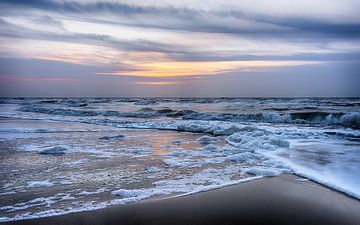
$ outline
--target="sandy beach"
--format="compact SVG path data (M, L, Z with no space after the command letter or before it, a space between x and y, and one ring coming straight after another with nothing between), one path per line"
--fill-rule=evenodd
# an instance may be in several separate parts
M260 224L293 225L300 224L305 225L316 224L353 225L360 224L360 202L343 194L313 182L305 180L300 177L292 175L282 175L278 177L265 178L219 189L176 198L147 200L122 206L111 207L104 209L52 217L18 221L3 224L43 224L92 225L109 224L193 224Z

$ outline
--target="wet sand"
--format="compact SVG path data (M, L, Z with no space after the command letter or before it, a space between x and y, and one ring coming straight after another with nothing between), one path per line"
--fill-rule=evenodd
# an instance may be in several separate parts
M12 222L4 224L30 224L54 225L58 224L75 225L104 225L127 224L158 224L171 225L180 224L184 225L197 224L238 224L295 225L299 224L306 225L315 224L360 225L360 201L318 184L310 181L304 181L299 177L291 175L283 175L279 177L266 178L226 187L219 189L176 198L146 200L141 202L98 210L45 218Z

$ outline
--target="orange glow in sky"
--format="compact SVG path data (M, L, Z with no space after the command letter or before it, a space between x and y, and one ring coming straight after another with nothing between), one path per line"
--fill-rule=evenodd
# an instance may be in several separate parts
M142 82L129 82L132 84L147 85L170 85L183 84L183 82L177 81L146 81Z
M313 64L318 63L313 61L221 61L199 62L165 61L167 62L161 62L143 63L132 66L137 69L133 71L108 72L98 73L104 75L124 75L129 76L152 77L159 77L157 78L166 77L188 76L201 75L211 75L229 72L242 71L252 71L267 68L277 67L292 66L304 65L309 64Z

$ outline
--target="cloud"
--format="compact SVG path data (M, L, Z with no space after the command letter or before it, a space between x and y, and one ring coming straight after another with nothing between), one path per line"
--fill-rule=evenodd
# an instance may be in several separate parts
M159 86L166 85L174 85L185 84L185 82L181 81L135 81L133 82L129 82L129 84L146 85L157 85L155 86L161 85Z
M87 75L91 75L104 70L111 68L109 66L103 67L103 66L75 64L71 63L55 61L51 60L35 59L11 58L7 57L0 57L0 77L27 78L47 78L51 75L53 79L67 79L78 78L87 79L90 77ZM121 69L120 64L113 68L114 69Z
M157 42L152 42L144 39L140 39L133 41L119 40L114 38L109 35L100 34L92 33L81 33L67 32L63 33L49 32L38 30L31 29L24 26L14 24L6 20L0 18L0 27L2 28L0 31L0 36L4 37L17 38L29 39L44 40L59 41L70 42L76 42L105 45L130 51L138 51L145 52L149 51L158 52L163 52L184 53L180 49L176 49L174 45ZM45 19L42 17L41 21ZM50 19L51 23L54 22Z
M188 52L185 54L178 54L174 55L174 59L180 61L198 61L202 62L206 61L210 62L217 61L264 61L268 60L287 61L292 61L296 60L305 61L315 61L319 62L322 61L326 62L337 61L353 61L355 60L360 61L360 52L355 51L353 52L341 52L319 53L309 53L285 54L273 54L269 55L249 54L231 54L224 52L218 52L214 53L210 52Z
M306 46L307 42L298 44L292 43L287 47L283 41L278 47L280 52L274 52L274 45L273 41L266 46L267 40L259 40L255 39L251 41L256 49L250 48L247 50L236 51L236 43L234 43L234 50L230 51L218 49L215 50L194 48L190 46L179 45L175 43L171 43L165 40L160 39L156 42L144 39L130 40L120 40L109 35L93 33L76 33L68 31L59 33L32 29L24 26L15 24L4 19L0 19L0 36L2 37L50 41L54 42L75 43L108 47L120 51L124 53L129 52L149 52L149 59L154 60L153 56L157 57L154 53L162 53L167 54L167 58L177 61L226 61L249 60L327 60L327 61L359 58L359 49L356 49L357 43L352 45L354 49L349 52L345 52L339 49L340 53L328 48L325 50L329 52L321 52L322 47L326 43L323 39L314 53L314 47L316 43L311 43ZM293 47L297 47L289 53L288 50ZM2 48L5 49L11 47L10 44ZM309 47L313 48L310 52L306 52ZM265 52L270 51L271 53L262 54L261 51ZM201 41L200 42L206 43L207 40ZM257 42L263 46L256 45ZM60 61L65 58L59 58ZM191 40L194 42L197 40ZM259 51L256 53L253 51ZM106 58L105 54L103 57Z
M185 84L198 83L192 87L201 89L201 85L213 85L219 82L225 90L233 84L224 78L224 74L232 74L241 76L247 73L258 75L265 71L270 74L279 71L283 74L287 72L296 76L309 78L307 67L317 68L316 73L326 73L337 79L343 74L355 83L354 70L349 70L348 66L360 62L360 30L359 1L351 0L337 1L321 0L317 1L305 0L298 1L224 0L208 0L204 1L180 0L143 1L139 0L106 1L90 0L79 1L73 0L4 0L0 2L0 76L29 80L32 84L49 79L60 79L79 79L88 85L82 85L82 89L89 91L98 81L106 87L118 87L110 81L116 81L124 90L131 91L126 85L138 88L146 87L155 95L158 88L172 94L170 87L176 86L180 92ZM226 92L216 88L219 94ZM327 66L334 65L330 70Z
M183 62L179 61L165 62L156 62L146 63L134 65L137 70L129 71L121 71L101 72L96 74L105 75L131 76L148 77L156 77L160 78L169 77L188 76L207 75L212 75L233 72L255 71L278 67L301 66L301 65L316 64L320 62L312 61L257 61L254 60L250 61L223 61L201 62Z
M43 15L45 16L40 16L33 19L34 22L39 24L54 27L56 27L64 31L63 23L59 20L53 18L47 15Z
M278 15L268 14L263 11L256 10L256 5L243 9L235 8L206 10L186 7L179 8L168 6L159 7L157 6L145 6L113 2L93 1L87 2L65 1L46 1L42 0L36 1L14 0L16 1L4 0L2 4L9 7L4 7L5 10L11 9L15 11L18 8L29 8L59 13L82 20L103 23L116 24L146 28L151 28L197 32L216 33L226 33L242 35L264 35L276 37L309 38L323 37L334 38L349 38L360 37L360 19L356 21L346 20L340 22L331 20L326 17L322 18L315 14L310 16L304 11L304 17L299 12L295 15L287 14Z

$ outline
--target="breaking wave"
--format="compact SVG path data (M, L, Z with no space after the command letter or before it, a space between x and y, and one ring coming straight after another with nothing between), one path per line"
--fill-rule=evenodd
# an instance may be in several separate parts
M336 125L340 125L358 128L360 127L360 113L356 112L345 113L337 112L333 113L327 112L301 112L282 114L270 112L266 112L253 114L213 114L192 112L184 116L184 119L199 120L212 120L240 122L247 122L245 121L254 122L279 123L309 124L319 124Z
M254 122L277 123L302 124L308 124L312 125L316 124L327 125L340 125L360 129L360 112L350 112L346 113L340 112L298 112L284 113L266 112L245 114L227 113L205 113L188 110L174 110L170 108L153 109L153 108L146 107L134 112L104 111L80 110L47 107L42 107L38 105L28 105L20 107L19 111L26 112L40 113L54 115L87 117L88 116L120 117L154 118L165 117L180 118L184 120L224 121L233 122ZM83 105L77 106L78 107L86 106L84 102Z

